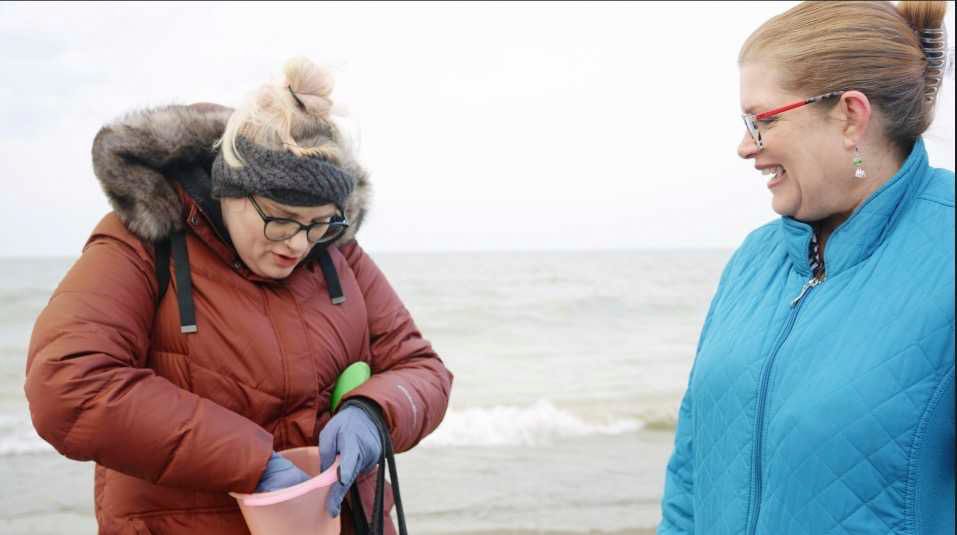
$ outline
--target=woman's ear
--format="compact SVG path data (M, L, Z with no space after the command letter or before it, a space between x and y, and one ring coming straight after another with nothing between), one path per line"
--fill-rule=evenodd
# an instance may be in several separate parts
M845 147L851 149L862 141L872 118L872 107L866 95L859 91L851 90L845 92L841 95L839 103L835 110L840 114L839 118L845 122L843 132Z

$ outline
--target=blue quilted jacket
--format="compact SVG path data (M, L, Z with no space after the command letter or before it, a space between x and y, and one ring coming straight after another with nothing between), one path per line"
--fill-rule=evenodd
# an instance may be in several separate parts
M929 167L923 142L919 139L899 172L869 198L829 237L824 252L825 278L814 286L808 256L812 227L786 216L752 232L727 264L703 327L688 387L680 408L674 451L668 465L659 534L810 534L954 534L955 368L955 225L953 172Z

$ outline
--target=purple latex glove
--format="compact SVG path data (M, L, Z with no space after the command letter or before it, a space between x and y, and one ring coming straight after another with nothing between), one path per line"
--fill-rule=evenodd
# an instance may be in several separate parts
M267 464L260 481L257 486L255 492L267 492L277 490L295 485L310 479L308 475L287 459L275 452L273 452Z
M360 473L365 472L377 464L382 454L382 446L376 426L367 414L360 408L353 406L346 406L337 413L322 430L319 437L319 446L322 471L326 470L334 461L336 454L340 454L340 463L338 473L338 482L332 485L326 503L327 512L334 518L340 514L342 500Z

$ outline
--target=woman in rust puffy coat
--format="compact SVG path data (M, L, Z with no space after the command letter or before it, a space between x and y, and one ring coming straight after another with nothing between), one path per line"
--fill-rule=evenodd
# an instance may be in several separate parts
M368 434L370 408L385 422L395 451L409 450L438 426L446 410L452 378L374 262L354 240L368 200L368 178L330 118L331 77L306 59L287 62L282 81L262 86L247 105L235 111L215 105L172 106L135 112L101 129L93 145L94 170L114 209L96 226L83 251L37 319L29 350L25 388L36 431L67 458L95 461L95 511L101 534L239 534L248 532L235 501L228 493L276 489L302 479L273 452L320 443L343 457L340 498L355 477L364 504L372 498L375 464L383 446ZM362 360L371 366L373 377L344 397L346 408L333 413L329 405L334 382L345 367ZM352 515L348 498L342 504L344 518ZM343 533L351 533L351 522L343 518ZM162 276L169 257L168 287ZM338 502L328 504L338 514Z

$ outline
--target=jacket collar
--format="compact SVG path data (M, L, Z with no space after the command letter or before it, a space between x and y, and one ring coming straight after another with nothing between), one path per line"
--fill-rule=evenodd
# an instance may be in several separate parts
M908 204L909 200L919 192L928 175L928 159L922 138L918 138L910 154L896 174L860 204L846 221L835 229L825 244L824 261L827 276L836 275L866 259L880 246ZM811 225L786 216L780 219L780 235L796 271L805 276L810 276L811 271L808 253L813 230Z
M210 192L209 172L201 167L195 166L181 170L175 174L177 190L183 206L185 221L191 232L201 240L224 263L245 277L257 280L260 279L244 265L234 247L224 223L219 203L212 199Z

